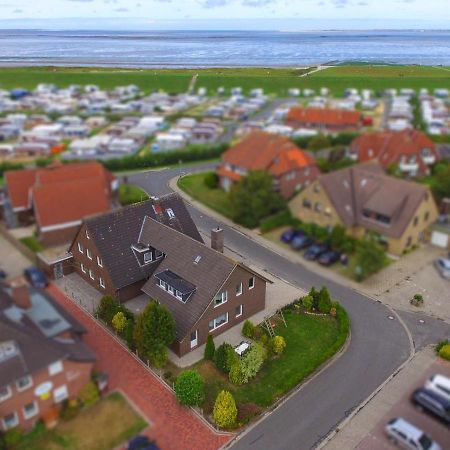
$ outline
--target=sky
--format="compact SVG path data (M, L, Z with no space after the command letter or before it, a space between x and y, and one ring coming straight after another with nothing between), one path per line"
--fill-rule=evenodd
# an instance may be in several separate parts
M412 28L438 29L449 28L450 18L450 0L0 0L0 27L5 28L102 28L141 29L264 29L270 30L333 29Z

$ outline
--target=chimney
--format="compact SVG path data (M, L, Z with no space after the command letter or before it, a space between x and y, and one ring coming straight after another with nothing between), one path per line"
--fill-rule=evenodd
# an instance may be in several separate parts
M223 253L224 247L224 235L223 231L224 230L219 227L218 227L211 230L211 248L221 253Z
M31 298L30 297L29 286L23 278L18 278L10 282L11 292L11 296L15 305L22 309L30 309L32 306Z

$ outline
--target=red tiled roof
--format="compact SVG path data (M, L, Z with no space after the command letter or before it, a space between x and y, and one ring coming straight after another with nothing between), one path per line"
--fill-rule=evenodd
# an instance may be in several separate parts
M356 111L351 111L339 109L306 108L294 107L289 110L287 118L287 122L296 122L308 124L318 124L326 126L357 126L360 124L362 117L360 112Z
M41 185L37 185L33 187L32 194L35 212L36 220L40 227L78 221L87 216L108 211L110 210L110 199L109 192L102 179L84 179L66 182L57 182Z
M29 204L29 197L30 189L33 185L35 181L36 169L30 169L26 170L9 171L5 172L5 181L13 208L23 207L28 208Z
M217 175L220 177L224 177L232 179L234 181L238 181L241 179L241 175L235 172L230 171L228 170L223 166L219 166L217 170Z
M277 176L288 171L303 168L308 166L315 165L314 160L299 148L286 137L279 135L256 131L248 135L240 142L226 151L222 157L222 161L226 163L250 170L267 170L273 175Z

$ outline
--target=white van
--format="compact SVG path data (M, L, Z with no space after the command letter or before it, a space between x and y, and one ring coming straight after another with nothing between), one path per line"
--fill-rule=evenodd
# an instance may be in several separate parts
M409 450L442 450L441 446L434 441L421 430L402 418L395 418L390 420L386 426L385 431L389 438L397 447Z
M435 374L428 379L425 384L425 388L431 390L435 392L450 402L450 378L439 374Z

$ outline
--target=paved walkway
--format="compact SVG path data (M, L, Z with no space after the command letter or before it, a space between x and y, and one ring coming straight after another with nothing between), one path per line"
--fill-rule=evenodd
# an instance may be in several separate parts
M48 289L50 293L63 307L86 327L88 332L85 338L86 343L94 350L98 358L97 368L109 374L109 386L111 390L118 389L122 390L131 401L142 413L151 424L150 434L163 450L211 450L220 448L233 438L231 434L218 433L208 426L189 409L181 407L177 402L172 392L165 386L142 365L88 314L79 307L52 283Z
M19 252L4 236L0 235L0 268L6 272L8 277L13 278L22 275L24 268L29 267L33 263Z

